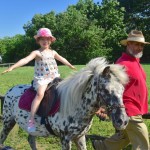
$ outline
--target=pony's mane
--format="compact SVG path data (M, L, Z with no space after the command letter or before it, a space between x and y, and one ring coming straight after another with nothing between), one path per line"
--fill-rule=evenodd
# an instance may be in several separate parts
M73 112L74 112L74 110L73 106L77 106L75 105L80 104L82 94L84 91L87 84L89 80L95 73L95 69L96 69L98 65L100 69L101 67L101 70L108 64L105 58L101 57L93 59L87 64L87 65L78 72L75 73L71 75L62 81L58 86L58 92L60 96L61 94L61 105L60 110L61 114L65 115L69 113L69 114Z
M129 79L128 75L127 75L125 67L121 65L117 64L113 64L109 65L110 67L110 69L112 73L116 78L118 80L120 80L118 81L124 85L126 85L128 83Z
M83 68L78 72L75 73L71 75L67 78L62 81L58 86L58 92L60 96L61 94L61 102L60 113L65 116L67 115L65 114L70 114L74 113L74 106L79 105L80 105L82 95L86 88L89 80L93 75L100 75L105 67L108 66L108 63L104 57L99 57L94 59L93 59ZM113 64L111 65L109 65L112 73L122 84L125 84L127 81L127 76L123 67L119 65Z

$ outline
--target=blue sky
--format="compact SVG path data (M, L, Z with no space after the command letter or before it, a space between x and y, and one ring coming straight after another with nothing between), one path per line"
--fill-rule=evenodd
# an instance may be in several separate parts
M44 14L48 13L53 10L54 11L57 13L59 13L65 11L68 6L74 4L75 4L79 1L77 0L1 0L0 5L0 38L2 38L6 36L10 36L11 37L17 34L24 34L23 25L25 24L32 19L35 14ZM94 2L101 2L101 0L94 0Z

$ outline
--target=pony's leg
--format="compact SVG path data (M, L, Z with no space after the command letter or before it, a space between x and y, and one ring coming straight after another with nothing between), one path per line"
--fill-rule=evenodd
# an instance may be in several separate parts
M68 140L64 137L61 138L62 150L71 150L71 143L72 145L71 141Z
M36 137L29 134L28 137L28 141L32 150L37 150L36 145L35 138Z
M74 141L78 149L79 150L87 150L86 146L86 142L85 135L84 135L80 137L75 139Z
M3 144L7 137L9 133L15 125L16 123L14 119L11 119L7 116L8 117L4 116L3 124L3 128L0 134L0 144Z

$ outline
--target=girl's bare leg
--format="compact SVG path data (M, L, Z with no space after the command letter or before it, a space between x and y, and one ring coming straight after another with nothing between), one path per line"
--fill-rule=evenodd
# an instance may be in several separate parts
M47 85L43 85L39 87L37 91L37 93L32 103L31 108L31 115L29 120L28 129L29 132L34 132L35 131L34 120L34 116L36 113L42 100L44 96L45 91L47 87Z

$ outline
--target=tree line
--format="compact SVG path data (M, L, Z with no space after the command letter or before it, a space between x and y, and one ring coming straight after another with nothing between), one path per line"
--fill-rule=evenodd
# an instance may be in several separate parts
M52 45L52 49L55 49L58 53L66 58L73 64L85 64L91 59L99 56L103 56L107 58L110 62L114 62L121 54L124 48L119 43L121 39L127 38L127 34L130 30L135 29L141 30L144 33L146 40L150 42L150 4L149 0L102 0L102 3L96 3L92 0L79 0L77 4L69 6L65 11L57 14L53 11L43 15L41 14L35 14L31 20L24 24L23 28L25 32L25 35L18 34L13 37L5 37L0 40L0 53L3 57L3 62L15 62L29 54L32 50L38 49L38 45L33 37L36 33L39 28L44 27L51 29L52 33L57 39ZM144 51L144 55L142 59L143 62L150 62L150 53L149 46L147 46Z

